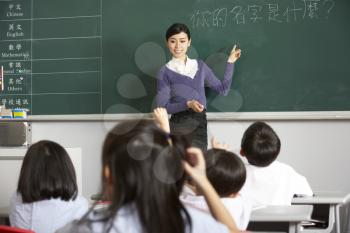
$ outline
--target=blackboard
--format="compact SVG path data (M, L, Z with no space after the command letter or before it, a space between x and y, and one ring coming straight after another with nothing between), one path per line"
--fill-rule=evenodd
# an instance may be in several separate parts
M212 112L267 112L330 111L350 111L350 29L350 0L182 0L177 1L163 0L147 0L143 1L127 0L22 0L0 1L0 46L1 52L0 63L5 69L5 88L0 94L0 101L11 108L22 107L30 109L32 115L88 114L121 113L148 113L155 106L156 82L156 72L170 58L165 44L164 33L168 26L174 22L183 22L189 26L192 34L192 45L189 52L190 57L205 60L218 76L222 77L226 58L233 45L237 44L243 50L241 59L237 62L232 86L229 95L225 97L219 96L208 90L208 110Z

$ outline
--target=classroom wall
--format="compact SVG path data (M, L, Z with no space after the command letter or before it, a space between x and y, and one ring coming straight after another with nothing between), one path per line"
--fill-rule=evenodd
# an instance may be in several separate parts
M350 163L350 158L349 154L350 148L349 138L350 130L350 121L274 121L268 122L276 131L280 136L282 143L281 153L278 159L291 165L299 172L306 176L314 190L338 190L350 192L350 182L347 180L350 175L350 170L348 167ZM32 125L32 132L33 142L43 139L48 139L56 141L60 143L65 147L82 147L83 196L89 197L93 194L99 191L100 185L101 162L100 161L102 143L105 136L108 131L115 123L93 122L34 122ZM246 128L253 121L209 121L209 136L214 135L220 140L230 144L232 150L239 150L241 136Z

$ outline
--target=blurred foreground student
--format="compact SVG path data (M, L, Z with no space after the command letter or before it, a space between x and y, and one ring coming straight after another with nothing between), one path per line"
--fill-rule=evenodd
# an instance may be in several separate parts
M295 194L310 195L314 195L305 177L299 174L290 166L276 160L277 156L279 155L281 144L279 137L269 125L263 122L255 122L245 131L241 143L241 155L246 158L247 162L246 164L247 176L246 182L241 191L242 195L249 198L252 201L253 207L257 207L265 205L290 205L292 199Z
M17 191L13 196L11 201L10 216L9 216L11 225L16 227L30 229L38 233L52 233L69 222L84 215L88 209L88 203L86 199L78 195L76 176L72 162L64 148L55 142L49 141L39 141L31 146L28 150L24 158L19 178Z
M99 233L103 232L114 233L120 232L127 233L210 233L239 232L232 218L222 204L217 194L206 177L204 158L200 149L194 148L187 149L181 139L170 136L156 125L153 121L140 120L120 123L108 133L104 143L102 152L103 172L102 176L103 184L102 193L108 196L112 204L105 209L93 210L79 221L75 221L58 231L59 233L70 232ZM204 195L213 216L190 207L184 207L179 198L185 177L185 172L191 177Z

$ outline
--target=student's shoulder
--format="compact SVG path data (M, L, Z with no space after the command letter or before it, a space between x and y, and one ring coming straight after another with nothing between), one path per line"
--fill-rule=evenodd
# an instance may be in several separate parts
M78 195L75 200L75 202L80 204L83 205L88 205L89 203L87 199L83 196L82 195Z
M14 192L11 197L11 199L10 199L12 203L20 203L24 202L22 200L21 194L17 192Z
M92 232L92 229L87 226L89 225L85 224L79 224L79 220L74 220L72 222L57 230L56 233L69 233L73 232L78 233L88 233Z
M199 209L192 207L189 206L186 208L191 218L192 224L192 232L200 232L204 233L208 232L213 233L222 233L229 232L227 227L221 223L215 220L209 213Z
M287 176L295 180L304 179L305 177L301 174L296 171L291 165L282 162L276 161L274 161L274 169L276 172L277 170L280 175L284 174L284 176Z
M79 219L76 219L72 221L63 227L59 229L56 233L68 233L73 232L82 233L103 232L104 224L103 218L104 219L106 219L106 213L105 209L100 209L96 210L89 211L87 215Z
M241 206L243 205L245 200L244 199L240 194L237 194L236 196L232 198L233 197L228 197L220 198L223 204L234 205Z
M289 165L278 161L273 161L270 165L263 167L256 166L248 163L245 163L246 170L248 174L254 173L261 174L259 173L270 174L282 174L291 173L295 172L293 168Z
M237 197L231 198L221 198L221 200L223 204L227 209L230 213L233 212L237 214L243 211L244 208L245 210L245 204L242 198L241 198L239 194Z
M84 214L89 208L89 204L88 200L84 197L80 195L79 194L73 202L74 208L78 209L81 212L80 215Z
M283 162L277 161L277 160L273 162L270 166L273 166L282 170L289 172L295 172L294 168L290 165Z

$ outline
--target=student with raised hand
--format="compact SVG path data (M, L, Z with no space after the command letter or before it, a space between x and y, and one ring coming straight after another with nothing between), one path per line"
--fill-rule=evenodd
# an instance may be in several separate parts
M170 136L156 125L153 121L141 120L120 123L109 132L104 142L102 153L103 175L102 173L103 187L102 193L109 197L111 204L108 208L99 210L92 210L79 221L75 221L58 231L59 233L72 232L94 232L98 233L103 232L114 233L118 232L139 233L193 233L238 232L234 222L221 203L217 194L206 177L204 160L201 151L196 148L186 149L181 137ZM185 172L194 180L206 198L213 217L196 209L184 207L179 198L185 177Z
M247 180L241 191L242 195L252 200L253 208L266 205L291 205L291 202L294 195L299 194L311 196L314 195L311 188L305 177L296 172L291 166L276 160L280 152L281 143L279 137L271 127L264 122L255 122L246 129L241 142L241 154L246 160Z
M158 107L153 110L153 115L155 119L156 123L158 123L160 128L164 130L166 133L170 134L170 128L168 116L167 110L164 108Z
M78 194L78 190L75 171L71 160L65 149L57 143L50 141L40 141L30 146L24 157L18 183L17 192L12 196L10 207L10 224L16 227L30 229L38 233L52 233L73 220L81 217L88 211L88 204L87 200Z
M191 37L189 29L186 25L179 23L175 23L168 28L166 32L166 42L172 57L170 61L160 69L157 79L157 106L166 108L171 115L170 123L172 134L186 134L190 140L192 145L201 148L204 152L207 148L207 129L206 106L205 85L222 95L227 95L230 89L234 68L234 63L241 57L241 51L234 46L227 60L226 69L223 80L218 79L213 72L202 60L190 59L187 55L187 51L191 43Z
M241 159L234 153L221 149L209 149L205 155L206 171L208 179L220 197L223 204L234 219L237 226L240 230L245 230L248 226L251 210L250 202L244 199L239 193L240 190L245 183L246 175L245 167ZM208 212L208 207L203 196L194 189L195 193L187 192L182 192L181 199L185 205L193 206Z

